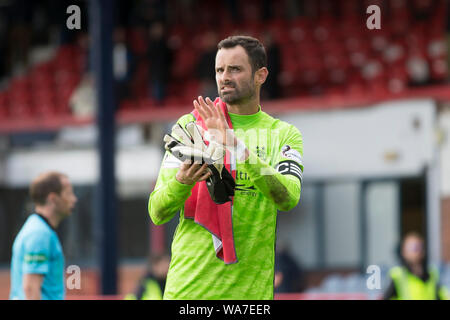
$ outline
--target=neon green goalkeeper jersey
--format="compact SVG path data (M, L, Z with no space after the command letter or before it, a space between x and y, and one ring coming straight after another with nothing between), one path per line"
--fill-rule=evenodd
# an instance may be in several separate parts
M275 252L277 210L288 211L296 206L300 198L303 167L302 159L303 153L302 135L294 126L274 118L261 110L253 115L229 114L236 137L244 142L250 152L249 158L244 162L235 163L236 177L236 186L233 204L232 220L234 241L238 263L226 264L216 256L211 234L203 227L195 223L193 219L184 219L184 203L190 195L193 185L186 185L177 181L175 176L181 163L168 153L165 154L154 191L150 195L148 208L151 219L157 225L165 223L174 217L180 211L179 222L174 235L171 250L171 261L165 288L164 299L223 299L250 300L273 299L274 264ZM179 118L178 123L184 127L187 123L195 120L193 115L189 114Z

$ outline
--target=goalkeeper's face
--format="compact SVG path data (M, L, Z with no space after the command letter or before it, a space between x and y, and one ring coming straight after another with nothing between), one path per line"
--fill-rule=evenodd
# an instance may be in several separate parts
M217 52L215 69L216 73L216 80L219 96L225 103L232 104L241 104L255 97L256 93L256 85L254 79L254 74L247 54L244 48L240 46L225 49L223 48Z

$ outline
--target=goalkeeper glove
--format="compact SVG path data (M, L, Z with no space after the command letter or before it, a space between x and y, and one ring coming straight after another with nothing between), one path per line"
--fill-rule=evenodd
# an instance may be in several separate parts
M182 128L179 124L175 124L172 130L172 134L166 134L164 138L165 148L168 151L178 159L183 162L188 159L191 161L197 161L202 164L207 163L211 175L206 181L207 188L212 200L218 204L222 204L228 201L231 201L231 197L234 196L235 182L232 176L226 168L223 162L226 152L225 148L218 143L211 140L207 146L203 139L200 128L193 122L186 124L186 130ZM180 137L178 140L174 136Z

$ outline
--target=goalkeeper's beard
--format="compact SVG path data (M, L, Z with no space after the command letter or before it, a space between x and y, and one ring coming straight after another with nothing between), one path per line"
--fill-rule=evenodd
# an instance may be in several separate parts
M223 94L219 85L218 89L221 100L228 104L235 105L239 105L251 100L255 97L256 93L255 85L251 81L244 83L241 89L234 83L230 83L233 85L234 91L229 93Z

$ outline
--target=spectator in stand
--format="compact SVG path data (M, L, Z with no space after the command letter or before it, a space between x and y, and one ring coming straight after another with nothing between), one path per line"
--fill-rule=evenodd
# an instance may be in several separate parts
M288 248L282 245L276 254L275 261L274 291L274 292L279 293L290 293L301 292L305 290L305 285L304 272L299 264L295 260L289 252Z
M28 64L29 55L28 54L31 47L31 35L32 31L30 22L32 17L32 6L28 5L28 2L24 0L19 0L11 2L7 9L7 13L10 18L9 23L11 24L9 33L9 37L7 46L9 50L9 62L11 66L11 73L14 74L19 73L24 71Z
M202 96L213 97L217 96L217 89L215 79L215 70L214 68L217 49L217 34L213 31L208 31L203 35L202 40L202 45L203 51L198 61L197 66L197 76L200 82L200 90Z
M159 103L162 103L166 95L166 88L169 80L169 76L172 64L172 53L168 45L165 34L165 28L163 23L158 21L151 24L149 30L150 39L148 49L148 55L150 63L150 71L149 75L150 81L150 96Z
M440 284L438 270L434 268L430 268L427 264L425 244L422 236L414 232L407 234L403 239L400 250L402 265L392 268L389 273L390 279L390 284L383 297L384 299L399 300L445 300L449 299L447 289Z
M233 20L233 22L238 23L240 20L240 16L238 6L238 1L236 0L226 0L226 6L228 9Z
M428 63L425 58L419 53L412 53L406 62L406 66L410 81L410 86L416 86L427 85L430 80L430 72Z
M0 87L3 76L4 78L7 74L6 66L7 48L7 29L5 21L5 15L1 10L0 13Z
M144 277L139 281L139 284L135 294L130 294L126 295L125 300L162 300L165 286L165 283L169 267L170 261L169 255L165 254L159 254L152 257L149 264L149 268L146 273Z
M265 32L263 36L263 42L266 48L268 63L268 67L270 71L266 82L262 88L262 97L265 99L276 99L280 97L280 88L278 80L281 68L280 54L280 50L278 46L275 42L270 32Z
M128 48L126 44L126 36L124 28L117 28L114 32L113 64L113 68L116 88L117 100L119 102L129 96L129 90L128 85L132 74L133 66L133 57L131 52Z
M435 8L435 3L431 0L414 0L416 1L412 1L411 11L413 16L416 21L429 21L430 17L432 17L433 11Z

